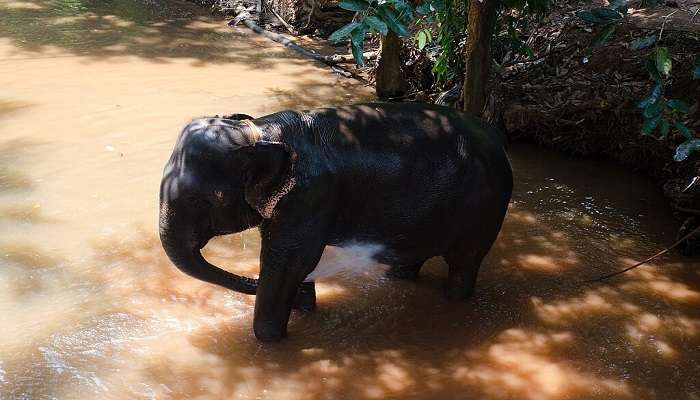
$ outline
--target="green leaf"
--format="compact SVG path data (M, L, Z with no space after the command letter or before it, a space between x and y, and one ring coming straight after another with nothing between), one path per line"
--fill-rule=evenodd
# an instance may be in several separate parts
M652 89L648 95L638 104L638 108L645 109L650 105L658 102L662 94L662 87L660 83L657 83Z
M593 37L592 41L592 45L597 45L604 44L612 35L616 28L616 24L610 23L604 27Z
M433 10L432 6L430 2L425 2L425 1L419 5L415 8L415 10L418 14L425 15L429 13Z
M670 129L670 125L668 121L669 120L663 119L660 122L660 127L659 125L660 133L661 137L663 138L667 137Z
M370 4L363 0L342 0L338 5L340 8L351 11L360 12L365 11L369 8Z
M368 27L373 29L385 36L386 36L388 32L388 28L386 23L385 23L375 16L367 16L364 20L365 23Z
M674 111L681 113L688 113L689 111L689 107L687 103L686 103L681 100L675 99L670 99L672 100L668 100L667 104L669 108L670 108Z
M445 0L432 0L431 2L431 6L433 10L438 11L443 11L445 8Z
M356 22L351 22L340 28L331 34L327 39L332 42L337 42L351 34L351 32L361 25L360 23Z
M644 123L641 129L640 133L645 136L650 135L655 130L662 118L661 114L649 119L645 119Z
M647 59L645 63L645 67L649 73L651 79L659 83L662 81L662 78L656 67L656 66L655 62L651 59Z
M657 35L650 35L645 37L641 37L634 40L628 45L631 50L639 50L647 48L655 44L657 40Z
M423 50L427 43L427 36L425 32L426 31L419 31L416 37L418 44L418 46L419 50Z
M366 30L367 30L365 25L361 25L361 26L353 30L351 34L351 48L355 61L357 65L363 65L364 63L363 55L364 47L364 41Z
M655 51L653 56L657 71L661 74L660 75L666 78L670 73L672 66L672 62L669 53L668 48L664 47L658 47Z
M604 21L610 21L622 18L622 16L619 12L609 8L599 8L591 9L591 13L596 17Z
M675 120L674 125L674 126L682 135L688 139L693 139L694 137L693 133L690 130L686 125L681 122Z
M388 0L392 3L399 14L398 16L398 20L413 21L415 18L413 14L413 9L408 3L403 0Z
M578 11L575 15L580 19L591 24L592 24L596 25L606 21L595 16L592 12L588 11Z
M700 149L700 139L689 139L677 147L674 157L674 160L678 162L685 160L692 152Z
M397 17L395 13L389 8L385 5L383 5L378 7L377 11L377 15L386 23L389 29L393 31L398 35L404 37L408 35L408 31L405 25L400 22Z
M649 105L644 109L643 114L646 119L652 118L657 116L662 113L662 108L660 102L656 102Z

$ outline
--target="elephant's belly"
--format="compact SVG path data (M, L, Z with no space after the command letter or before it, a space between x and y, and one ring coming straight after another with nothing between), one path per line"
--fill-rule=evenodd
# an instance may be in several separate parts
M387 252L386 246L378 243L352 241L333 246L327 246L325 249L321 259L312 273L307 276L306 281L310 281L332 276L345 275L370 275L383 272L389 269L387 265L381 263L380 261Z
M408 266L422 263L429 257L441 254L436 249L418 245L396 247L395 243L383 243L379 241L362 241L351 240L332 245L328 245L325 249L321 259L315 269L307 276L306 281L310 281L333 276L352 275L360 275L371 276L375 274L386 272L392 266Z

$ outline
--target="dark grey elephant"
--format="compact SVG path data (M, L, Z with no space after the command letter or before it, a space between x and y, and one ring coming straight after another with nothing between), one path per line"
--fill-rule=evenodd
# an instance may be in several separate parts
M302 283L315 268L326 245L341 246L345 243L368 243L382 245L376 261L391 266L390 275L409 278L417 275L424 261L433 256L444 256L449 266L448 296L459 300L472 294L480 263L498 235L512 192L512 174L501 133L475 118L448 108L430 105L373 103L300 112L286 111L243 122L246 116L196 119L184 128L165 169L160 192L160 239L169 258L182 271L198 279L255 296L254 331L258 340L275 341L285 337L289 315L296 301L309 309L314 304L313 283ZM199 252L213 236L239 232L259 225L262 239L259 280L238 276L208 263Z

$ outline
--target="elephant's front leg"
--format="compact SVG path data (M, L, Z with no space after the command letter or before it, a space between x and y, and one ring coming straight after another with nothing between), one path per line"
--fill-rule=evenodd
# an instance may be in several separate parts
M316 306L316 300L315 283L312 281L308 281L302 282L297 291L297 294L292 308L307 312L315 310Z
M291 310L300 291L307 291L300 296L306 307L311 301L311 294L315 305L315 291L309 292L313 285L302 284L308 273L314 269L320 259L325 246L320 240L307 238L299 240L305 236L285 234L283 238L263 231L263 238L261 254L261 268L256 297L254 317L254 331L257 338L262 341L278 341L285 337L287 332L287 326Z

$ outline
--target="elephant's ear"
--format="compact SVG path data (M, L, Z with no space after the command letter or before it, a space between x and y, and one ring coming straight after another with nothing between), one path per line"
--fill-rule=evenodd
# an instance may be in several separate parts
M282 198L293 189L296 183L295 178L295 167L297 155L290 147L282 143L261 141L247 149L250 155L246 176L245 187L245 199L251 206L259 212L262 217L268 219L272 217L275 207Z

